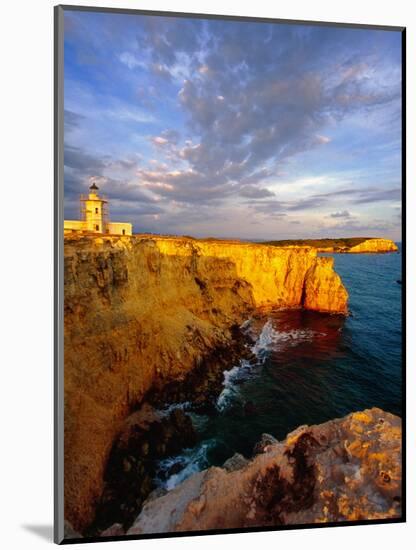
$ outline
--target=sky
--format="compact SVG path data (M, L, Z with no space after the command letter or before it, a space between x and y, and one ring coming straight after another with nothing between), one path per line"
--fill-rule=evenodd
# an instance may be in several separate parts
M142 232L262 240L273 239L366 236L377 236L401 240L401 33L396 31L170 17L65 11L64 120L64 190L66 219L79 219L79 197L94 181L108 198L112 221L132 221L135 232Z

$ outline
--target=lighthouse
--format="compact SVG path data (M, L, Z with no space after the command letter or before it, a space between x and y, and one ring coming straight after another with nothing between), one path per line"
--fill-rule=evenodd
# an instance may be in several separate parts
M98 193L99 189L94 181L89 188L89 194L80 196L80 206L81 220L64 220L64 233L75 233L80 232L98 234L123 235L127 236L132 235L132 224L125 222L110 222L108 211L108 200L103 196Z
M81 204L81 218L85 223L85 230L94 233L104 233L108 223L108 208L107 210L108 201L98 195L98 187L94 182L89 188L89 192L86 197L81 196L80 200Z

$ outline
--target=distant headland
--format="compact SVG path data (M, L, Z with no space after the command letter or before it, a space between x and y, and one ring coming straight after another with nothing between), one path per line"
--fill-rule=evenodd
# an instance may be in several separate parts
M365 237L355 237L351 238L337 238L333 239L329 238L319 239L278 240L269 241L262 244L280 247L297 246L309 246L317 249L318 252L339 253L379 253L398 252L398 247L394 242L388 239Z

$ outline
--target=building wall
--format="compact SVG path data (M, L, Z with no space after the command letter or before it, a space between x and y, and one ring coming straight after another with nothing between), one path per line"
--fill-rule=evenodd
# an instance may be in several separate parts
M68 233L75 231L85 231L100 234L125 235L132 235L132 224L127 222L111 222L105 223L106 219L104 210L106 207L107 201L101 198L95 193L89 193L87 198L81 197L82 208L85 213L85 220L64 220L64 232Z
M97 233L104 233L103 220L103 201L97 197L93 194L89 194L89 199L85 201L86 217L86 230Z
M80 231L85 230L85 224L83 221L75 220L64 220L64 232Z
M109 222L107 225L107 233L115 235L132 235L132 224L130 223L118 222ZM124 234L123 232L124 229Z

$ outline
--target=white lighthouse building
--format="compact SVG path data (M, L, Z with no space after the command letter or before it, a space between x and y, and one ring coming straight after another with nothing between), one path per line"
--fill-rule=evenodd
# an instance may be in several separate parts
M108 200L104 197L98 194L99 189L94 182L89 188L89 195L80 195L80 204L81 220L64 220L64 233L81 232L85 232L99 234L124 235L132 235L132 224L123 222L110 222L108 212Z

